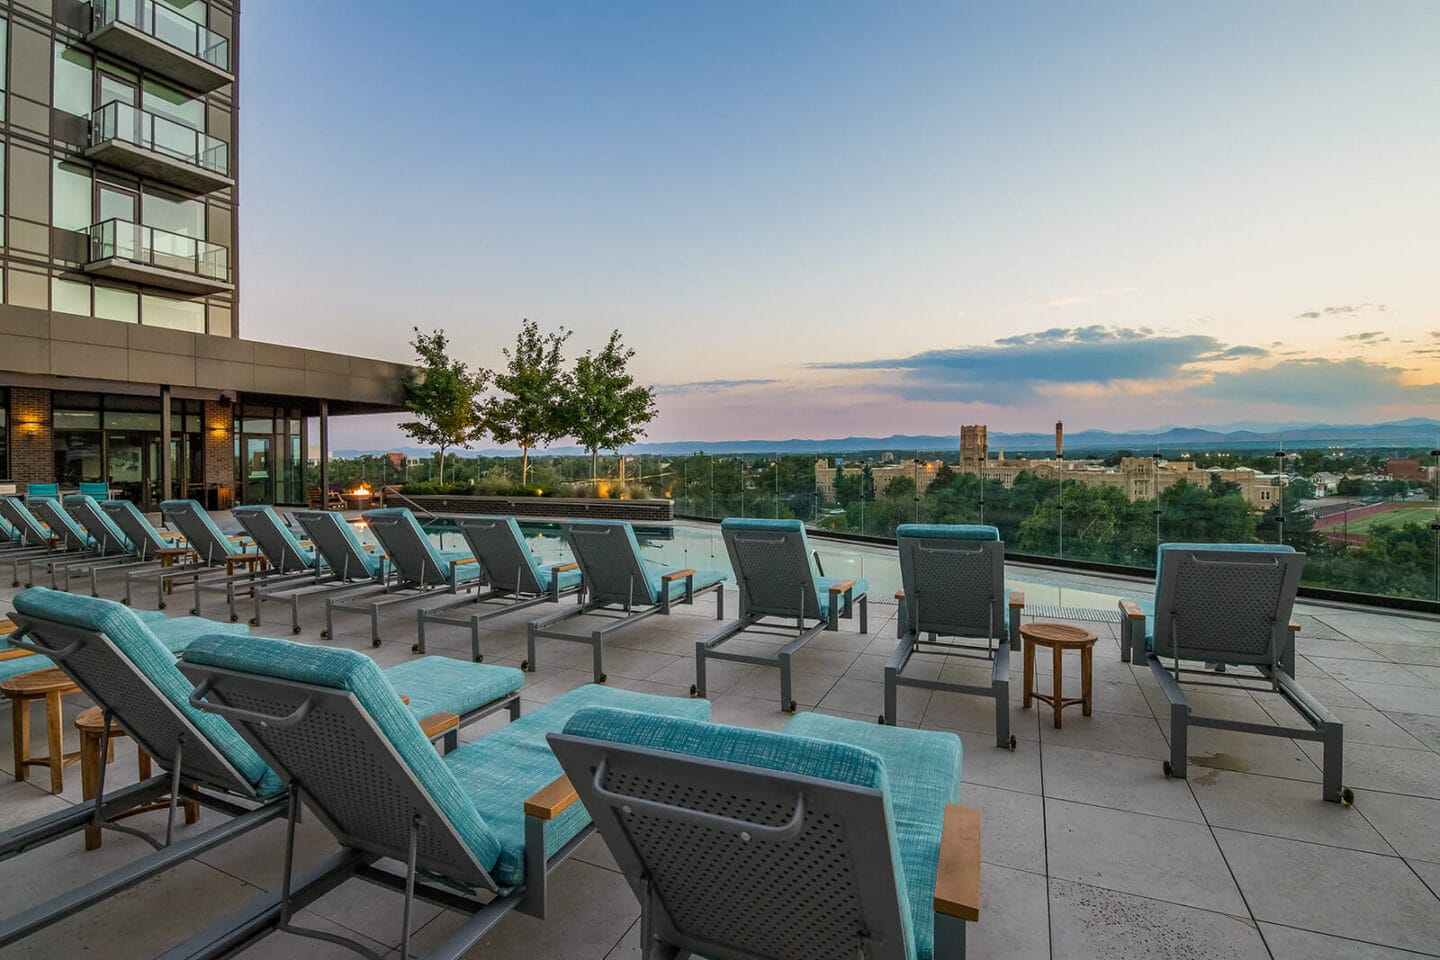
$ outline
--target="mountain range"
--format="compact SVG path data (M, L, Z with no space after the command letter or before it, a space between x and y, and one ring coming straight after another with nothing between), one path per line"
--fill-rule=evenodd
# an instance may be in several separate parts
M1207 427L1168 426L1139 431L1083 430L1064 434L1066 455L1084 452L1108 453L1119 449L1173 451L1183 448L1226 449L1252 449L1270 446L1423 447L1440 450L1440 421L1418 417L1376 424L1265 424L1249 423ZM959 435L895 435L884 437L852 437L821 439L644 442L627 447L625 453L678 456L700 452L711 454L771 453L794 454L848 453L866 451L958 451ZM990 451L1005 450L1015 452L1053 450L1054 433L993 433L989 434ZM498 456L519 455L516 450L497 448L458 452L463 456ZM579 447L556 447L539 451L539 455L566 456L585 454ZM416 447L389 448L410 456L432 456L433 450ZM335 456L350 457L388 452L380 449L334 451Z

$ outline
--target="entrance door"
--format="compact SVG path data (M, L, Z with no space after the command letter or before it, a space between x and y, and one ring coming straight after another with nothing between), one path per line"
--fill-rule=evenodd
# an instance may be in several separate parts
M265 504L274 502L273 438L269 436L246 435L243 466L245 479L244 503L249 504Z
M112 432L107 435L108 462L107 467L107 479L115 496L130 500L146 512L159 508L159 438L155 434L126 432L122 433Z

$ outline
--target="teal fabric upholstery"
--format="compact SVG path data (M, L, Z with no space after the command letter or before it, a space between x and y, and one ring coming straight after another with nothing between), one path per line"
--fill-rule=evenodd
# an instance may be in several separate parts
M868 581L858 578L832 578L822 577L815 565L814 552L809 543L803 522L799 520L784 519L736 518L723 518L721 526L723 530L754 530L798 534L800 538L804 555L810 570L810 576L816 587L817 601L822 617L829 617L829 587L845 579L855 579L855 586L852 595L855 600L868 593ZM743 575L740 571L736 571L737 578Z
M890 787L888 796L909 910L917 960L928 960L934 953L933 899L945 806L959 801L962 763L961 739L952 733L920 730L857 721L815 713L796 715L785 727L785 734L849 744L880 756Z
M782 733L646 715L620 710L594 708L578 712L564 728L568 734L817 778L878 790L884 797L891 828L890 844L903 923L912 933L906 955L925 960L933 954L933 892L945 803L958 799L960 772L960 742L954 735L875 725L810 713L797 716Z
M110 493L110 489L108 483L102 482L81 482L79 485L79 495L94 498L98 500L109 499Z
M313 568L316 560L314 547L304 547L295 537L290 529L269 505L247 505L234 508L232 513L237 519L246 514L259 515L264 518L261 522L272 526L274 534L282 540L285 547L308 568ZM280 567L286 559L284 555L272 556L265 549L264 541L252 537L258 548L265 552L268 560L273 567ZM293 570L293 565L287 563L285 568Z
M187 701L194 686L176 668L174 655L131 610L114 601L85 597L37 587L22 592L13 599L16 610L25 615L52 620L105 634L126 657L144 674L163 696L183 714L263 797L278 794L282 788L279 779L228 723L216 716L195 710ZM220 636L213 639L221 645L233 643L235 636Z
M434 545L408 508L398 507L367 511L362 516L368 520L400 518L402 522L407 522L419 544L421 550L427 554L431 564L448 583L451 575L450 562L454 560L474 560L473 556L467 551L439 551ZM411 574L420 572L400 569L397 561L406 554L391 548L398 545L385 544L381 530L372 526L372 531L382 543L390 557L391 564L402 577L416 581L420 578ZM463 583L479 579L484 571L478 562L455 567L454 584Z
M9 540L14 540L19 538L19 532L7 519L0 517L0 539Z
M698 591L726 580L728 575L719 571L697 569L693 579L694 590ZM663 576L679 568L664 567L656 570L650 574L650 588L657 603L665 586ZM682 578L671 582L668 587L671 601L681 599L685 596L686 580Z
M349 580L377 579L381 574L382 562L377 553L366 550L356 533L354 527L337 514L327 511L306 511L304 523L330 524L334 527L334 531L345 540L351 555L331 556L325 552L321 544L317 543L326 566L337 575L344 571ZM322 526L314 538L336 546L324 535ZM365 577L361 577L355 567L356 563L362 564Z
M454 582L458 584L480 579L484 571L477 561L455 567ZM443 561L439 567L442 576L448 579L450 575L450 566L451 561L473 560L473 556L467 551L435 551L436 555Z
M977 540L982 541L998 541L1000 537L998 528L990 525L913 524L903 524L896 527L896 538Z
M202 636L213 636L217 635L247 637L250 629L246 623L217 622L200 617L179 617L167 619L163 617L157 622L147 624L157 640L173 654L181 653L196 639Z
M558 585L560 590L564 591L578 586L582 579L581 571L577 569L560 571L558 578ZM566 565L563 561L558 561L551 563L539 563L536 557L537 563L536 575L541 586L548 590L552 579L551 570L556 567Z
M35 655L21 657L0 661L0 682L31 672L52 668L56 665L47 657Z
M379 727L481 865L490 870L500 853L500 842L423 733L417 721L372 659L358 652L346 649L309 646L282 640L254 638L239 643L208 637L196 640L182 656L188 662L349 691ZM525 797L515 797L514 804L519 810Z
M26 500L46 499L59 500L59 488L57 483L29 483L26 487Z
M829 588L848 579L853 579L854 585L852 592L852 598L856 600L863 595L868 595L868 581L863 578L838 578L816 577L816 583L821 615L829 617ZM839 606L843 611L844 601L844 595L840 594L836 599Z
M410 712L419 720L440 712L453 713L462 716L488 703L519 690L524 685L524 673L518 669L462 661L442 656L428 656L406 661L382 671L398 695L408 696Z
M501 884L517 884L524 881L524 801L564 773L544 736L565 729L570 718L586 707L605 706L652 715L685 718L698 724L709 719L710 705L707 700L656 696L589 684L569 692L501 728L446 755L444 761L489 824L502 847L492 875ZM592 820L582 804L574 803L548 824L546 857L552 856Z
M153 556L153 551L175 545L166 540L134 503L128 500L114 499L105 502L102 508L108 515L108 508L116 509L126 514L137 530L145 532L148 543L137 545L131 539L132 547L144 548L146 556Z
M1152 599L1139 601L1139 605L1146 616L1146 650L1154 650L1153 624L1159 600L1159 584L1160 572L1166 550L1198 550L1224 552L1295 553L1294 548L1289 545L1257 543L1209 543L1177 542L1160 544L1156 550L1155 591Z
M487 516L482 519L497 521L507 527L515 541L517 547L528 559L538 585L544 590L549 590L552 577L551 571L554 567L567 565L561 561L546 563L530 549L516 519L512 516ZM580 569L559 572L559 589L566 590L578 586L582 578ZM487 569L486 574L487 581L494 587L514 589L514 579L507 575L499 575Z
M50 534L19 497L5 496L0 499L6 502L8 509L13 512L12 525L17 531L17 536L23 538L28 545L37 546L47 544Z
M67 549L92 549L96 543L95 539L65 510L57 498L49 505L38 508L37 516L50 524L52 535L62 537Z

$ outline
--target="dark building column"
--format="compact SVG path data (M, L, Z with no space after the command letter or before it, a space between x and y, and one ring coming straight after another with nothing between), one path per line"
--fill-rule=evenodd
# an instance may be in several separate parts
M328 400L321 399L319 407L319 479L321 490L321 509L327 509L329 494L329 473Z
M49 390L13 386L10 390L10 438L9 455L11 479L21 483L54 483L53 421L51 410L51 394Z
M174 499L174 487L172 445L173 441L171 389L168 385L163 385L160 392L161 432L161 450L160 489L162 501Z

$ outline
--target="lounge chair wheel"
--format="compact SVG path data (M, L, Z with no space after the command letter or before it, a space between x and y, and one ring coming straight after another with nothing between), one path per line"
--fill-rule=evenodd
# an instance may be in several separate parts
M292 634L297 635L302 632L302 628L298 626L294 626L296 627L292 627Z
M523 671L531 671L531 665L529 660L522 660L519 668Z
M198 608L189 608L188 615L193 617L198 615Z
M329 639L329 634L328 630L322 630L320 633L320 639Z
M417 642L413 644L412 643L411 652L417 654L421 652L420 647L418 642Z
M792 699L787 707L787 712L791 714L795 714L798 710L798 706L796 701Z
M14 580L13 582L12 580L12 588L18 588L20 584L18 580Z
M123 598L121 601L122 605L129 606L131 602L129 598Z
M251 617L248 622L250 626L258 626L259 622L257 618Z
M34 584L30 582L28 582L24 585L26 589L30 589L33 585Z
M1166 777L1170 778L1174 776L1172 765L1168 759L1162 762L1162 769Z
M476 654L472 660L476 663L484 663L484 658L483 654Z
M880 714L877 718L877 723L883 726L886 722L884 714Z
M1018 744L1016 736L1012 734L1008 742L1008 751L1014 752L1017 748Z
M699 695L698 690L698 686L695 684L691 684L689 690L689 695L693 698L697 698Z
M381 641L378 639L374 639L372 642L372 648L377 648L381 646Z
M1347 786L1341 788L1339 797L1339 801L1342 806L1347 807L1353 806L1354 800L1354 794L1352 789Z
M162 610L166 609L167 604L162 601L158 603L157 609Z
M238 615L231 615L228 620L233 623L238 621Z
M605 684L608 678L605 673L601 673L596 679L596 683L601 685Z
M93 598L98 598L101 596L97 593L92 593L91 596Z

